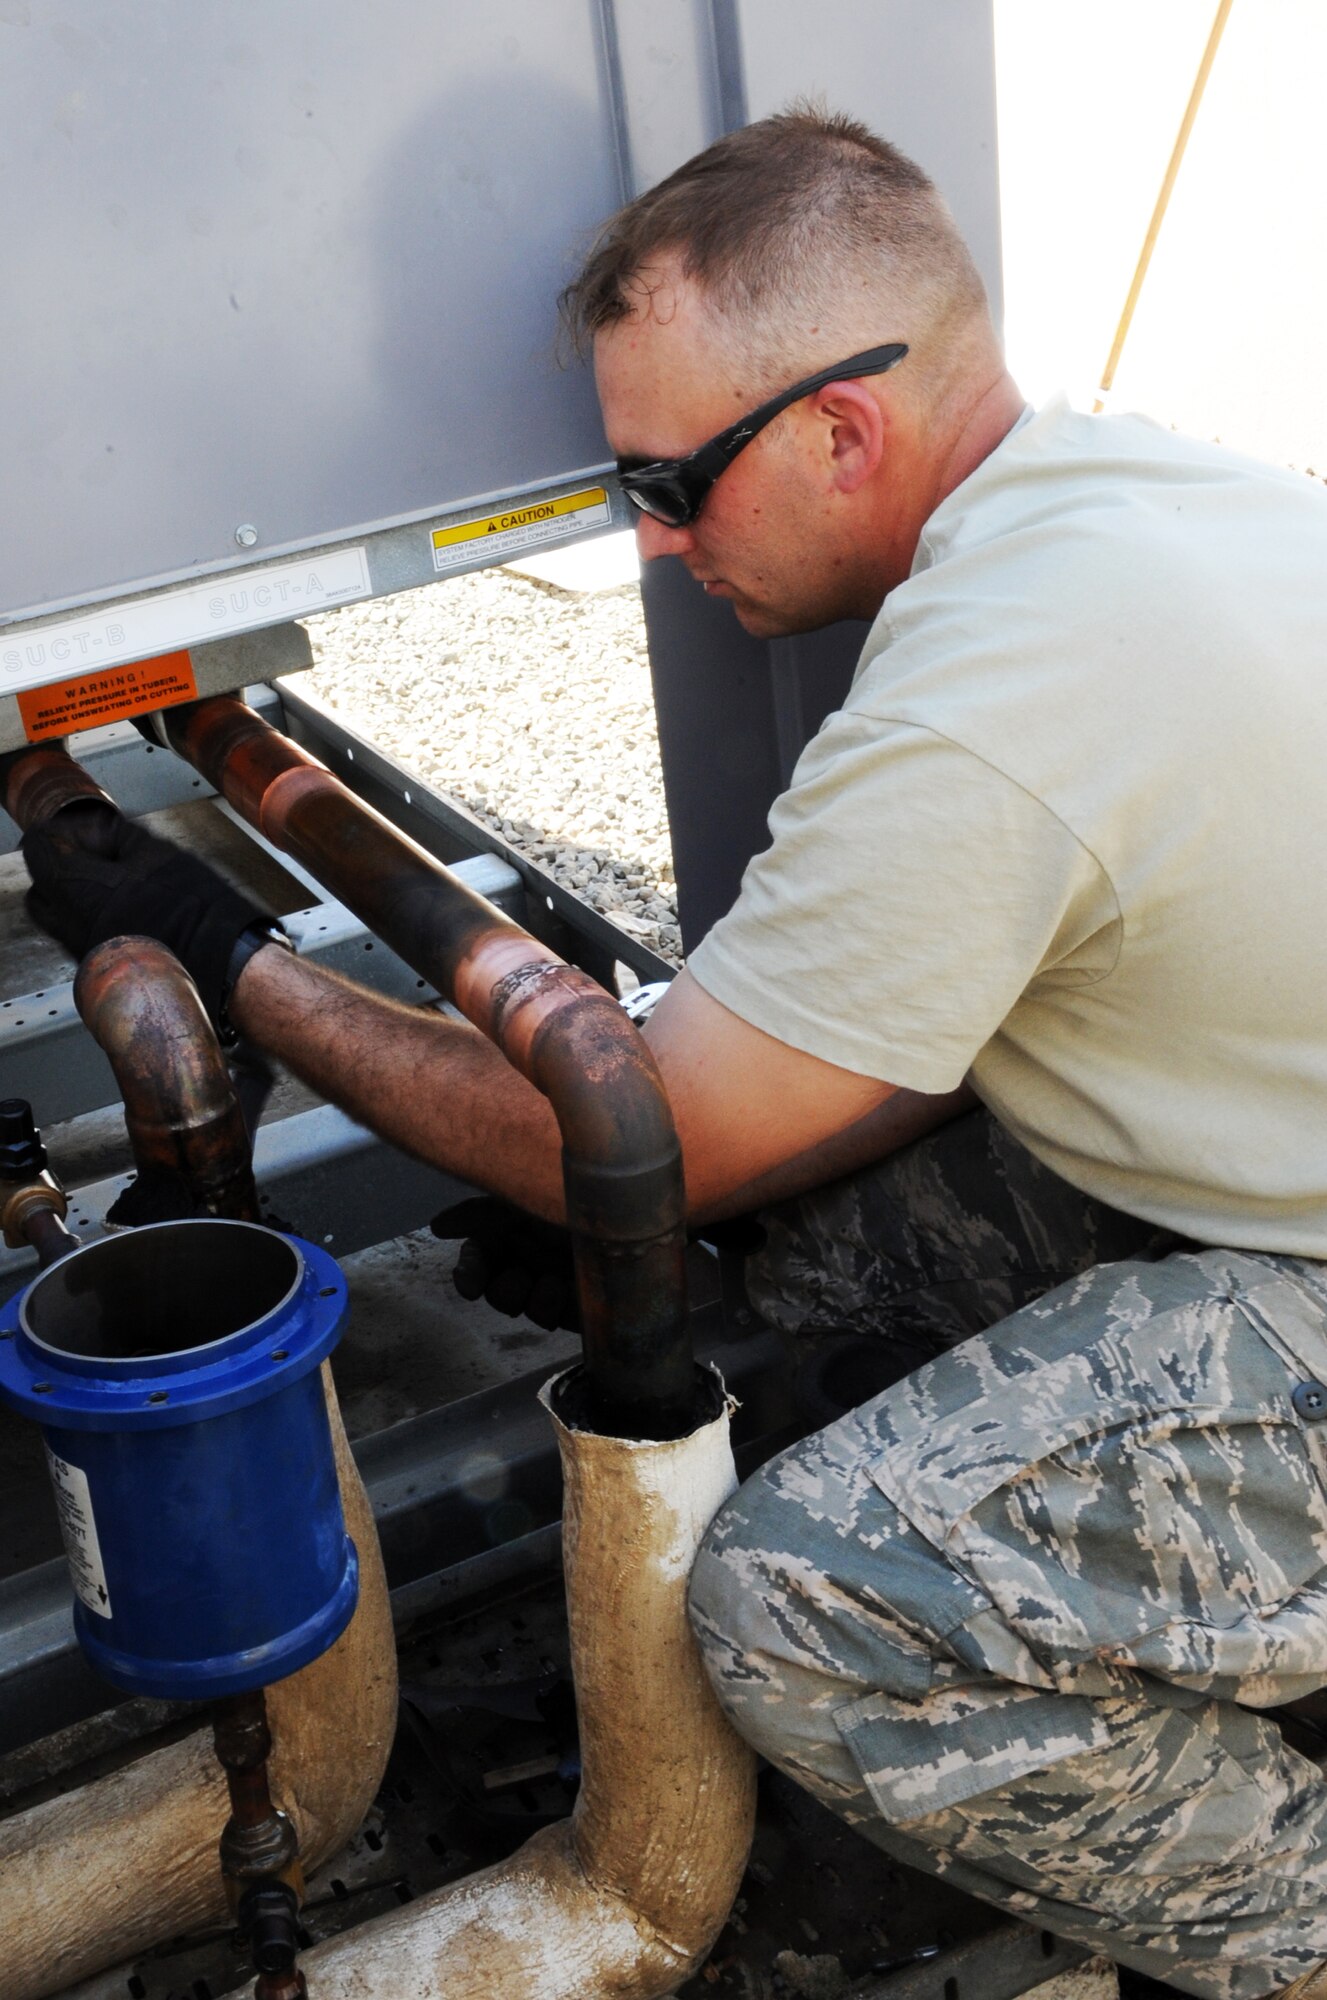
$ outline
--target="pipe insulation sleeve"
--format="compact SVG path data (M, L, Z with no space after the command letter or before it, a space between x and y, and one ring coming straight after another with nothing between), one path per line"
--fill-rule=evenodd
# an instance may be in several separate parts
M216 1844L230 1810L224 1774L215 1760L210 1725L80 1789L0 1820L0 1983L6 2000L41 2000L164 1938L229 1921ZM274 1797L295 1821L305 1868L311 1871L340 1849L359 1825L380 1784L395 1729L397 1693L395 1649L388 1592L371 1509L347 1444L327 1363L322 1369L346 1524L360 1555L360 1599L351 1623L327 1653L266 1691L274 1748L270 1769Z
M318 2000L602 2000L654 2000L673 1991L702 1961L728 1914L745 1866L754 1823L756 1759L721 1715L686 1616L690 1568L708 1523L735 1487L726 1402L688 1437L657 1443L600 1436L575 1429L563 1416L567 1375L542 1392L556 1427L564 1474L564 1564L584 1777L572 1817L535 1835L512 1857L302 1955L301 1965Z

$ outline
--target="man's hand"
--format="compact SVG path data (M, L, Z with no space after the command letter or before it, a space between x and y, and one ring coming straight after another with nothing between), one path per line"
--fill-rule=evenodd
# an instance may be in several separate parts
M548 1331L561 1327L581 1331L570 1235L564 1228L543 1221L498 1198L483 1196L468 1198L439 1213L429 1227L439 1240L463 1239L453 1274L453 1286L464 1300L485 1299L490 1306L512 1318L523 1315Z
M26 904L34 922L80 960L96 945L118 935L145 935L159 940L175 953L193 978L214 1025L222 1022L233 953L243 933L273 926L268 913L231 887L205 863L137 825L107 804L78 800L26 834L20 846L33 882Z
M453 1272L454 1289L469 1302L483 1297L491 1307L512 1318L523 1315L547 1330L563 1328L581 1332L571 1239L567 1229L545 1222L496 1197L474 1196L440 1212L430 1223L432 1234L442 1240L463 1239ZM755 1216L744 1215L693 1230L691 1238L745 1258L763 1244L766 1231Z

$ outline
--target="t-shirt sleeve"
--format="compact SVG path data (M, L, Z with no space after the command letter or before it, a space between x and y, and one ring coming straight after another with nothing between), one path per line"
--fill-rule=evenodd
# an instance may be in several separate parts
M771 812L772 845L749 864L737 902L692 953L688 967L704 989L733 1013L785 1043L856 1073L929 1093L953 1089L1024 991L1037 979L1091 982L1109 972L1118 949L1118 909L1102 866L1047 806L981 758L929 729L846 710L832 716L803 753L790 785Z

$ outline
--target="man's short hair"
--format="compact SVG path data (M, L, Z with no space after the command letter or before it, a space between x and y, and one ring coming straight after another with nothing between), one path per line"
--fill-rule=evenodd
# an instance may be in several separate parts
M805 103L726 135L613 216L598 233L578 278L561 295L560 306L575 349L584 353L597 334L640 310L642 272L671 257L699 289L732 345L755 365L803 365L818 333L832 345L836 329L859 326L861 346L896 338L912 339L987 312L984 288L946 205L931 180L914 162L855 120Z

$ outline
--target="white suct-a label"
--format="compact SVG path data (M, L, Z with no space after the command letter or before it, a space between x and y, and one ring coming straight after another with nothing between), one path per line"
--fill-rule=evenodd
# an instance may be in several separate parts
M597 487L554 498L540 496L517 502L499 512L431 531L434 567L440 572L465 564L501 562L504 557L516 551L555 541L610 523L611 510L606 489Z
M150 658L212 639L308 615L368 595L371 587L365 548L356 546L236 575L218 575L200 583L137 600L127 600L78 617L22 631L0 632L0 694L38 686L82 672Z
M83 1604L94 1613L109 1618L112 1613L87 1476L83 1470L57 1456L46 1446L46 1455L55 1494L61 1530L75 1593Z

